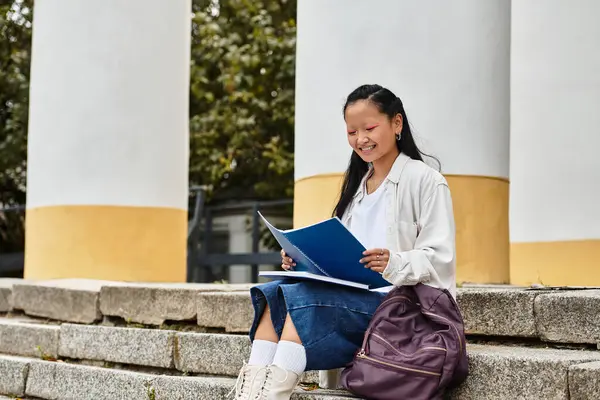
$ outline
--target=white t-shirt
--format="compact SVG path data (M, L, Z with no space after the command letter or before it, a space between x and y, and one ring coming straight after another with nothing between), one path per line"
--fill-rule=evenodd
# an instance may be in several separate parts
M367 249L382 248L387 248L386 237L386 209L385 198L386 186L384 180L380 185L373 193L365 195L352 209L352 216L350 230Z

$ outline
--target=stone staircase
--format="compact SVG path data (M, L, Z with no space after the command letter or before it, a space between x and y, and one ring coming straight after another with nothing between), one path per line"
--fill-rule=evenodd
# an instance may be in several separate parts
M0 398L53 399L116 399L135 400L224 399L233 386L240 367L249 355L250 345L247 335L253 315L247 285L169 284L130 284L83 280L61 280L42 282L0 279ZM470 376L462 386L448 396L452 399L566 399L579 400L600 398L600 290L527 290L519 288L473 287L459 289L458 300L464 316L469 339ZM318 372L307 372L293 397L297 400L347 400L353 398L347 391L318 388L319 376Z

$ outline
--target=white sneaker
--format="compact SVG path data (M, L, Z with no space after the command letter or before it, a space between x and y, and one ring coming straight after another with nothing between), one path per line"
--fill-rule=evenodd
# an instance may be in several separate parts
M272 364L268 369L266 379L261 392L257 395L256 400L289 400L292 393L299 382L300 376L294 372L285 370Z
M264 386L265 381L267 377L268 367L266 366L260 366L248 365L244 363L244 365L241 369L236 382L235 386L227 396L228 399L235 391L234 400L254 400L259 394Z

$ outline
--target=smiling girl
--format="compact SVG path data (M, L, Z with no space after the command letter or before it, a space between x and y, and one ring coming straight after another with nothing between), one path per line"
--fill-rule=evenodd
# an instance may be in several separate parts
M365 267L381 274L393 286L424 284L448 290L455 296L455 229L450 192L445 177L425 164L413 138L402 101L389 90L378 85L363 85L348 95L343 111L349 144L353 151L334 213L367 248L361 260ZM385 293L368 291L312 281L283 280L257 285L250 290L256 316L249 336L253 342L249 363L241 369L235 389L237 399L288 400L305 370L325 370L343 367L350 362L361 344L369 322ZM296 264L282 251L282 268L289 269Z

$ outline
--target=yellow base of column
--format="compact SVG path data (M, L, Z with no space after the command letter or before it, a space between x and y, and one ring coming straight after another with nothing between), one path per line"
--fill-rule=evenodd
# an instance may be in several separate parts
M343 179L343 174L329 174L319 175L301 179L295 182L294 197L293 224L295 228L310 225L331 217L334 208L338 200L339 194Z
M457 269L457 283L509 283L509 225L508 221L509 185L509 180L491 177L459 175L445 175L452 193L456 227Z
M596 267L600 256L600 240L583 240L577 241L540 242L536 243L511 243L511 262L510 275L512 284L523 285L530 285L534 283L555 286L569 285L576 286L600 286L600 269Z
M508 212L509 184L507 180L495 178L472 176L452 176L446 176L452 193L457 232L457 282L496 283L509 283L509 245ZM294 227L300 227L315 223L330 217L338 197L343 177L342 173L313 176L296 181L295 188L294 215Z
M186 272L187 212L183 210L163 208L114 206L58 206L27 209L26 225L25 279L82 278L123 281L169 282L186 282Z

